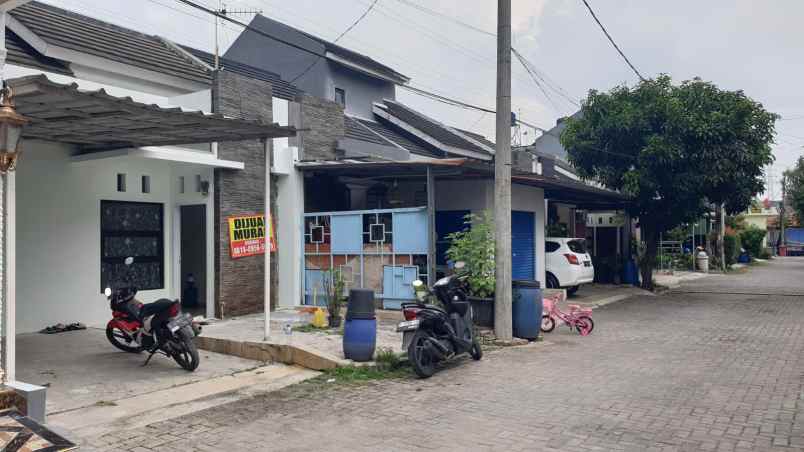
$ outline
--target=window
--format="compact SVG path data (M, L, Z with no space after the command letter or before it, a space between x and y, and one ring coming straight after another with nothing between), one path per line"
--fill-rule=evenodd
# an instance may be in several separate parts
M584 254L587 252L585 242L584 240L579 239L577 240L573 240L566 242L570 250L575 253Z
M346 94L344 89L339 88L335 88L335 102L344 107L345 107L346 99Z
M117 191L120 192L126 192L126 174L122 173L118 173L117 176Z
M150 193L151 191L150 180L150 176L144 174L141 178L141 189L142 193Z
M179 185L178 190L179 188L179 193L185 193L185 180L184 176L180 176L178 179L178 183Z
M548 241L545 244L545 252L549 253L554 252L560 248L560 244L556 242Z
M155 203L125 202L119 201L101 201L101 288L101 292L108 284L130 279L139 290L164 289L163 205ZM134 264L127 268L124 263L125 258L130 256L134 258Z

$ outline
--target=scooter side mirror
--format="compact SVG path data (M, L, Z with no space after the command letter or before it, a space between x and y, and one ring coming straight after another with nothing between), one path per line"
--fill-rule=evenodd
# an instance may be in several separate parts
M124 263L127 266L129 266L133 264L134 262L134 258L129 256L130 257L125 258Z

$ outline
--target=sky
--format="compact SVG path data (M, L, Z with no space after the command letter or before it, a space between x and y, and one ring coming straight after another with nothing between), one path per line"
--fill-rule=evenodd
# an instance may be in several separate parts
M804 149L804 58L800 58L804 35L799 30L804 4L801 0L706 0L676 0L672 2L653 0L588 0L600 19L634 65L647 78L666 72L678 81L699 77L728 90L740 90L783 118L777 124L776 160L769 172L772 182L766 193L778 198L780 172L793 165ZM338 43L365 54L410 77L411 85L482 107L495 109L496 38L456 22L489 32L496 31L496 0L379 0L367 16ZM512 0L513 45L551 86L543 92L517 60L513 59L512 108L523 121L550 129L558 118L573 113L577 107L564 97L578 101L592 89L604 91L621 84L633 85L638 79L606 39L580 0ZM214 21L210 16L171 0L45 0L57 6L208 51L214 48ZM227 0L224 5L230 10L262 10L262 14L326 39L333 39L350 26L371 4L370 0ZM494 115L444 104L397 89L397 99L445 123L494 137ZM224 25L218 34L222 53L241 31L236 25ZM521 141L532 142L535 131L522 129ZM217 8L218 0L196 0L201 4ZM240 13L234 17L247 22L254 16Z

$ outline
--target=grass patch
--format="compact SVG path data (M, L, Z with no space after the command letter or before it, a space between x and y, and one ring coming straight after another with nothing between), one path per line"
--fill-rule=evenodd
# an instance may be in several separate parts
M404 378L412 376L411 369L405 365L400 365L394 368L370 366L355 366L341 367L325 371L322 376L316 377L331 384L336 383L357 383L380 380Z
M310 333L323 333L331 335L343 335L343 328L318 328L311 324L307 324L303 325L299 325L293 326L292 330L295 332Z

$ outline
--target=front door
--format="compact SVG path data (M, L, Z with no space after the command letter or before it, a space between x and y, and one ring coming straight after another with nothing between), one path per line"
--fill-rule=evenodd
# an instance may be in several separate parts
M206 253L206 205L188 205L181 206L180 235L181 248L180 253L180 281L182 306L184 310L190 312L194 315L206 315L206 310L207 268Z

